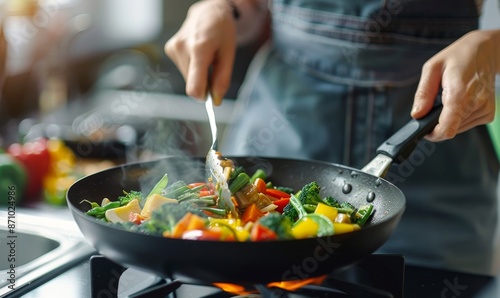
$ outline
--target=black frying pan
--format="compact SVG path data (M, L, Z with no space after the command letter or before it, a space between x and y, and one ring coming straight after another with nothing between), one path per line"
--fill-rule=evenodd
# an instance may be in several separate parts
M228 242L174 239L141 234L120 229L86 215L90 204L79 204L83 199L99 202L105 197L114 200L126 190L143 190L147 193L165 172L169 173L169 180L199 181L204 179L204 159L191 159L171 157L155 161L131 164L113 168L82 178L71 186L67 194L68 205L83 235L102 255L122 265L135 267L155 273L162 277L177 278L207 282L264 283L275 281L301 279L326 274L361 260L379 248L388 238L400 220L405 207L405 197L398 188L378 176L383 174L394 158L409 154L418 141L436 125L441 108L435 108L425 119L418 121L412 120L378 149L379 155L362 170L325 162L270 158L246 157L230 157L237 164L245 167L250 174L258 168L265 168L275 185L287 186L297 189L312 181L317 181L322 188L323 196L328 194L338 199L359 206L372 199L376 210L368 224L361 230L351 233L318 238L261 242Z

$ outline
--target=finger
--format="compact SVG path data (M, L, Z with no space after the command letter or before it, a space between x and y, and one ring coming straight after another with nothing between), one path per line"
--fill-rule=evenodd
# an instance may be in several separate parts
M461 99L456 96L454 92L447 92L447 89L443 89L443 93L442 97L443 103L443 109L441 112L438 123L432 132L428 135L426 137L429 141L436 142L447 140L452 138L456 136L459 128L466 116L465 117L466 110L461 107L460 104Z
M209 68L212 61L212 55L208 54L197 54L195 51L191 56L187 69L186 80L186 94L196 99L204 101L206 98L208 75Z
M411 114L412 117L417 119L422 117L426 115L432 108L441 83L441 79L443 67L442 63L439 61L430 60L425 63L422 69L422 73L415 95L412 109Z
M214 102L214 105L218 106L222 103L222 99L225 94L229 88L231 80L231 76L234 62L235 52L235 46L229 44L228 46L221 48L217 55L214 63L210 86Z
M182 43L178 41L175 35L169 40L168 40L164 47L164 52L176 66L182 75L185 81L187 79L186 74L187 76L187 70L189 63L189 55L184 55L185 51Z
M492 122L494 119L495 115L494 100L492 106L487 102L484 103L481 108L477 110L470 115L463 121L458 130L458 133L461 133L470 129L477 126L486 124Z

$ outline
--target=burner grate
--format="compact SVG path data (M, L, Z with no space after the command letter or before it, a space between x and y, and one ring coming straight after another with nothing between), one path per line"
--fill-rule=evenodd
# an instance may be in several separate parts
M399 255L388 255L374 254L359 263L344 270L328 275L321 285L307 285L293 292L278 288L270 288L265 285L259 284L253 286L258 294L250 294L239 296L225 292L215 286L195 284L176 280L167 280L159 278L153 274L133 269L127 269L102 256L92 256L90 261L91 289L92 297L103 297L104 292L106 297L155 298L181 298L185 297L208 298L234 298L238 297L255 298L259 297L263 298L336 297L393 298L402 298L404 281L404 258Z

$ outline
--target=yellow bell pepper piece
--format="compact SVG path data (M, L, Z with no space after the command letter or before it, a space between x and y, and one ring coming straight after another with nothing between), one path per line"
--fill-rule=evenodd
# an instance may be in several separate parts
M138 199L135 199L130 201L127 205L120 207L112 209L110 209L105 212L105 216L107 220L113 223L121 222L125 222L129 221L129 214L132 213L141 213L141 207L140 207Z
M243 241L247 241L250 235L250 232L242 226L241 225L241 220L239 219L221 219L209 218L209 228L215 227L224 228L233 234L238 241L243 242Z
M300 239L314 237L317 235L318 229L319 228L318 223L311 219L306 217L303 218L298 220L294 225L291 230L292 235L297 239Z
M50 139L47 143L47 148L49 152L51 159L51 171L56 175L65 175L70 174L74 170L76 162L76 158L74 154L69 147L66 146L62 140L54 139Z
M150 217L152 212L160 207L164 204L169 203L173 203L177 204L178 202L177 200L169 198L164 197L158 194L153 194L147 198L143 208L141 212L140 210L140 215L145 218L149 218Z
M338 223L334 222L333 225L334 225L335 233L336 234L340 234L352 232L358 230L362 228L360 226L356 224L346 223Z
M217 218L209 217L209 219L208 219L210 224L221 223L228 225L234 228L242 225L242 223L241 219L237 218Z
M331 206L325 205L327 204L318 203L314 213L319 214L326 216L329 220L333 222L338 214L338 212L337 208Z

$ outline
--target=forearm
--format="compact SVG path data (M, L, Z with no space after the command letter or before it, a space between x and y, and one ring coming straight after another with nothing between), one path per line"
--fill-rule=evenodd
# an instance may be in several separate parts
M496 73L499 74L500 74L500 29L495 29L497 30L492 30L492 34L494 51L494 59L496 67Z

